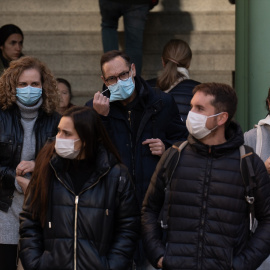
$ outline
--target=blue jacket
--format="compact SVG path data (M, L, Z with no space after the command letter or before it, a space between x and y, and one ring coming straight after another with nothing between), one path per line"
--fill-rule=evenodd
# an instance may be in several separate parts
M121 157L122 161L128 168L136 188L136 194L139 202L141 205L152 175L160 157L155 155L152 155L148 145L141 145L146 139L157 138L161 139L167 150L174 142L186 139L186 128L184 123L180 119L177 107L171 95L166 94L159 90L153 90L140 76L135 76L135 87L138 94L138 104L143 107L142 115L138 125L138 129L134 131L130 125L128 118L133 111L129 114L127 109L118 101L110 103L110 111L108 117L102 117L105 126L110 137L117 149ZM136 138L134 147L132 144L132 134L136 133ZM92 100L86 103L86 106L92 106ZM105 94L109 95L108 90Z
M181 119L185 122L186 122L187 116L191 108L190 106L190 102L193 96L193 90L196 86L200 84L200 82L194 80L188 79L182 81L172 88L169 92L169 94L173 96L176 103L177 104ZM149 86L155 87L156 85L156 79L152 79L147 81L147 83L151 85Z

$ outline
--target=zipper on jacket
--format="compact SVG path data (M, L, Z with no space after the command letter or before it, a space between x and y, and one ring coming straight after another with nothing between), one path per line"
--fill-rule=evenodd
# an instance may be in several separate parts
M78 269L77 268L77 255L76 257L77 251L77 222L78 210L78 206L79 196L76 196L75 199L75 213L74 230L74 270Z
M131 132L129 137L130 137L131 152L132 154L131 158L132 162L132 178L135 179L135 164L133 151L133 147L132 134L131 136L132 132L131 116L131 111L128 111L128 121L130 126ZM134 151L136 150L134 147Z
M128 119L130 127L131 129L131 111L128 111Z
M63 186L73 194L75 195L75 212L74 231L74 270L78 269L77 268L77 255L76 257L77 249L77 225L78 207L79 195L80 195L87 190L90 189L96 185L97 185L101 178L107 174L110 171L111 167L110 167L101 175L100 175L98 179L94 184L87 188L83 190L77 195L70 189L66 186L66 185L58 176L53 166L50 161L50 164L54 171L56 177L63 185ZM49 222L49 226L51 226L51 222Z

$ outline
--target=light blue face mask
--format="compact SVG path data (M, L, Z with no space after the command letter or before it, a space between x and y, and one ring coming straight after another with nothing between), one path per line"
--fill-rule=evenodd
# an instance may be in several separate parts
M28 106L34 105L34 104L38 102L38 101L41 97L42 93L42 88L37 88L29 85L23 88L16 88L16 94L17 98L23 105Z
M108 88L110 91L110 102L116 101L119 100L124 100L130 97L132 94L135 88L135 85L132 79L132 75L126 80L118 80L115 84L108 86Z

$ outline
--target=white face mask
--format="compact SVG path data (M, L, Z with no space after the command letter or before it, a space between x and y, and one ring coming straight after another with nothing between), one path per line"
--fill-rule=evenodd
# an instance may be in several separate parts
M214 115L208 116L192 112L193 111L189 111L188 116L186 121L186 125L189 132L189 133L197 139L201 139L205 137L218 127L218 126L210 130L206 127L206 122L208 118L214 117L224 112L222 112Z
M62 157L64 158L71 159L75 159L78 155L81 149L75 150L74 147L75 142L79 141L80 139L75 140L73 139L64 139L58 138L56 137L55 149L57 154Z

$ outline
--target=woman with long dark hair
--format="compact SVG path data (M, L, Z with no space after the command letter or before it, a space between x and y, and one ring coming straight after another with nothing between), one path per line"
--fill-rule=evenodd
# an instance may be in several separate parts
M61 269L72 270L127 269L131 264L140 225L139 212L132 183L126 167L120 163L120 158L109 138L96 111L86 107L78 107L74 106L66 111L60 121L56 141L45 146L41 151L36 162L36 168L26 193L25 203L20 218L20 258L25 269Z
M22 52L24 36L22 30L17 26L13 24L5 24L7 25L3 25L0 29L0 76L4 71L4 70L8 68L12 60L16 60L23 56Z

